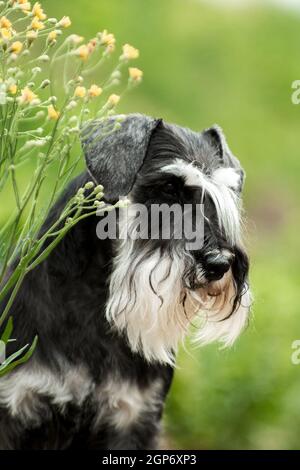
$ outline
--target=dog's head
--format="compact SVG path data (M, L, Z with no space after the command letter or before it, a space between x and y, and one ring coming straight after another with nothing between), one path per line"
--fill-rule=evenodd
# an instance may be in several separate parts
M195 339L204 344L218 339L226 345L232 344L247 322L250 300L247 277L249 265L242 241L241 193L243 185L244 173L238 161L231 153L221 129L215 126L200 133L137 114L124 117L119 116L95 123L84 132L83 141L88 169L97 182L103 184L107 201L116 202L121 196L127 196L132 204L119 215L119 238L116 244L116 255L110 282L110 295L107 307L107 319L120 331L126 334L130 347L144 355L147 360L173 363L178 342L182 339L191 324L195 327Z

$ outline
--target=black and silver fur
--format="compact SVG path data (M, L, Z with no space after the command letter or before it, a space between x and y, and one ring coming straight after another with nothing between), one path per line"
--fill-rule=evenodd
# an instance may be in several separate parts
M131 240L99 240L96 234L99 217L94 216L84 219L71 230L45 261L27 275L12 307L16 342L10 343L9 354L38 335L38 346L29 362L0 379L0 449L148 449L157 447L163 407L172 379L177 347L191 325L196 342L205 343L216 340L230 346L247 323L250 300L248 288L248 259L242 244L241 207L240 198L244 174L237 159L231 154L221 130L216 126L200 133L137 114L93 123L83 134L83 146L88 170L73 180L51 211L42 232L58 217L68 200L90 180L104 185L106 201L114 204L120 196L127 196L132 203L145 204L149 209L152 203L203 203L205 208L204 245L199 251L188 251L183 240ZM120 220L119 230L129 234L134 229L136 214L129 206L129 219L124 226Z

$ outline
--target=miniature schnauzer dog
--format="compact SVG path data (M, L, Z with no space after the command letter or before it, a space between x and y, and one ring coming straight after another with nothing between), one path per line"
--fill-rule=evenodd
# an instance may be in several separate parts
M72 182L52 209L42 230L46 230L59 216L68 200L89 181L104 185L104 203L113 205L124 195L130 202L128 208L111 211L117 218L118 232L116 237L101 237L106 212L85 218L72 228L46 259L25 277L11 310L14 321L15 342L10 343L10 354L38 334L38 345L31 359L0 379L0 449L151 449L157 446L164 403L172 380L177 348L189 330L199 344L220 341L223 345L231 345L247 323L251 301L248 285L248 257L243 247L241 193L245 173L229 149L221 129L215 126L200 133L139 114L95 120L81 135L87 169ZM164 211L160 212L158 220L153 225L151 207L163 205L166 210L174 205L183 208L182 217L188 212L194 239L201 232L201 244L188 236L175 237L176 217L171 217L169 237L163 237ZM147 227L140 227L140 237L137 230L138 208L145 206ZM148 237L152 224L155 230Z

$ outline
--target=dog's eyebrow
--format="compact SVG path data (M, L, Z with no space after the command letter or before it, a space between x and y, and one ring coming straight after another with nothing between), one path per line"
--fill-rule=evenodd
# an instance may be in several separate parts
M192 187L204 186L208 179L209 178L217 185L224 185L229 188L236 190L239 188L241 180L241 176L239 171L231 167L219 168L215 169L210 177L209 177L202 172L200 168L192 164L194 163L188 163L177 158L175 162L165 166L161 170L162 172L171 173L176 176L183 177L187 186L194 186Z
M218 184L223 184L228 187L234 189L232 190L236 190L240 187L241 181L241 176L240 172L235 169L231 167L226 167L228 168L219 168L215 170L212 174L212 179Z
M176 176L184 178L186 185L191 186L197 187L202 185L203 181L202 177L204 176L199 169L195 167L192 163L187 163L180 159L176 159L175 162L162 167L161 171L165 173L170 173Z

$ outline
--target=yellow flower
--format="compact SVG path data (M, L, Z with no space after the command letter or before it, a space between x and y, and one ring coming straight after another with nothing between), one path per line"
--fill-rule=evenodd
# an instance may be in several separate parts
M49 105L51 106L48 106L48 118L54 120L58 120L58 119L60 116L60 112L55 109L53 105Z
M25 12L23 13L29 13L31 8L31 3L26 0L18 0L19 8Z
M6 40L10 40L12 36L12 35L11 31L6 28L1 28L1 31L0 29L2 39Z
M26 86L25 88L21 90L20 102L23 104L27 103L31 103L33 100L37 99L37 95L28 87Z
M75 97L84 98L86 94L86 88L82 86L77 86L75 90L74 95Z
M103 90L101 89L103 88L96 86L98 85L92 84L88 91L88 95L91 97L97 97L101 95Z
M22 51L23 47L23 45L20 41L16 41L12 43L10 47L10 52L12 52L16 54L18 54Z
M38 35L37 31L31 30L29 30L26 34L26 38L30 41L32 41L38 37Z
M139 57L139 50L128 44L124 44L126 45L123 45L123 53L122 58L126 60L128 60L135 59Z
M87 45L89 52L90 53L92 53L94 50L97 44L97 40L96 39L92 39L92 41L91 39Z
M76 54L83 60L87 60L88 57L90 53L88 46L84 45L82 45L77 49Z
M116 106L120 100L120 96L115 94L111 94L113 95L110 95L108 99L107 104L112 107Z
M105 46L111 51L113 51L115 47L116 40L114 36L114 34L106 32L108 31L106 30L104 30L101 34L101 44Z
M62 27L67 28L70 26L71 26L71 21L69 17L67 16L65 16L60 20L58 25Z
M41 6L39 2L38 2L36 3L35 3L32 10L32 14L37 18L40 20L45 20L47 17L43 10L43 8L41 8Z
M12 25L12 23L4 16L0 18L0 26L1 28L5 28L10 29Z
M15 84L13 84L9 86L8 91L13 95L15 95L17 92L17 85Z
M51 31L48 35L48 39L50 42L54 42L57 38L57 33L54 29L54 31Z
M84 38L83 37L76 34L73 34L69 36L69 40L74 44L72 45L77 45L81 43L82 42Z
M135 82L139 82L141 81L143 76L143 72L139 69L138 68L130 67L129 70L129 75L130 79L134 81Z
M31 26L30 26L33 30L37 30L37 31L45 28L44 24L40 21L39 20L36 16L32 21Z

